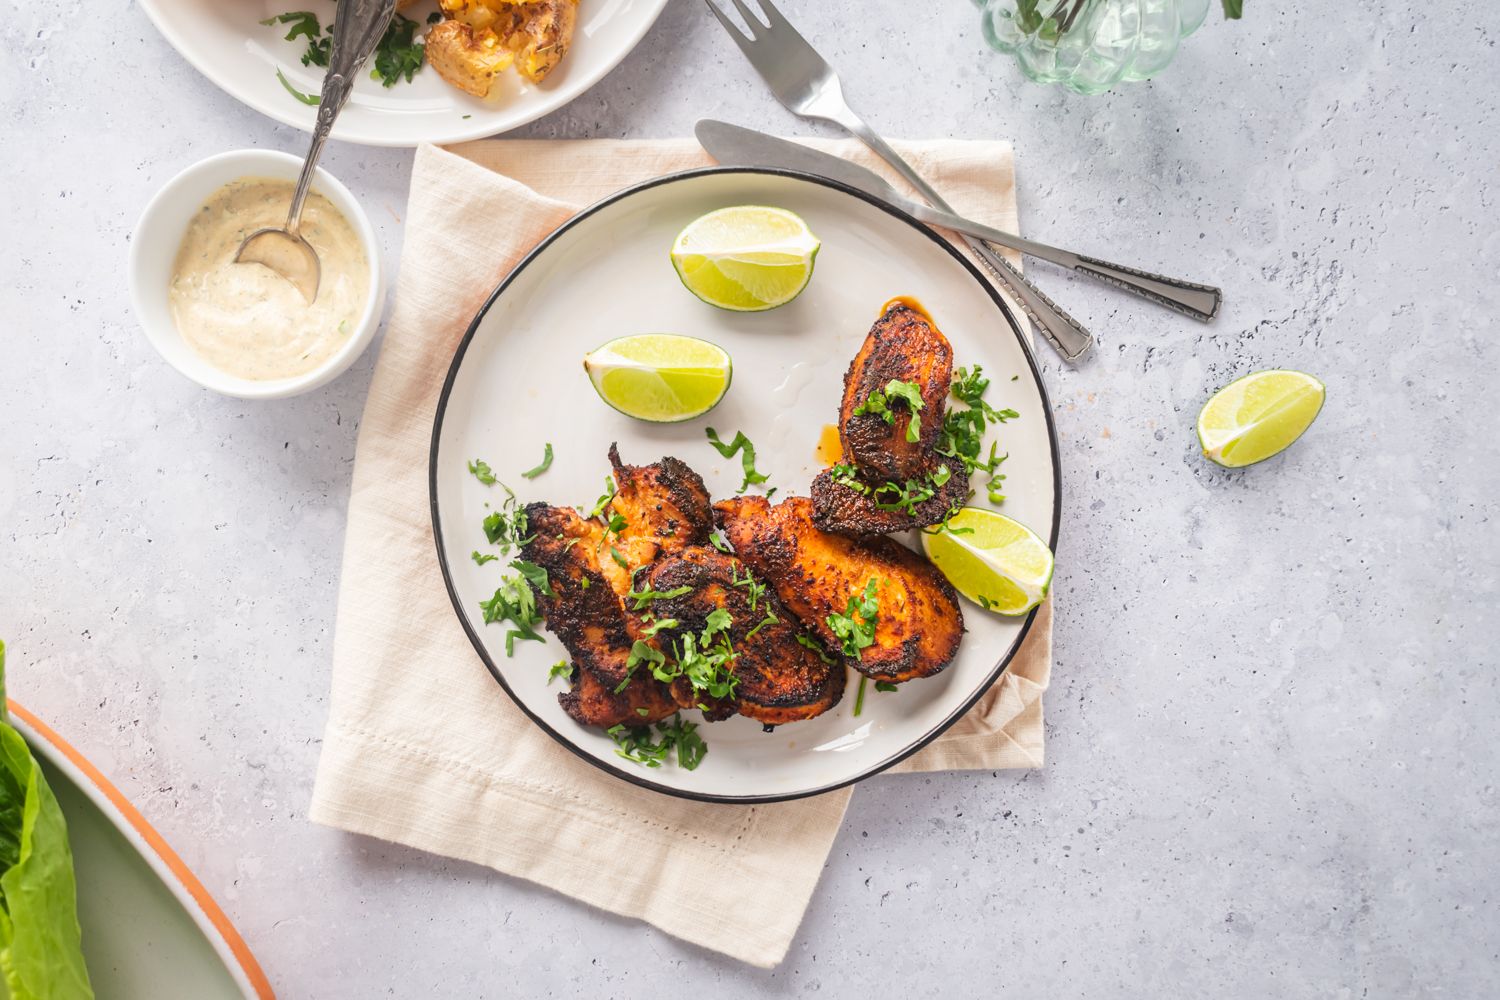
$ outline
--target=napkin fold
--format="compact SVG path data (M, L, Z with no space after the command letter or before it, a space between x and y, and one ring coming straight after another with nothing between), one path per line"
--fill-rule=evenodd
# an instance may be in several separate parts
M427 456L437 399L458 341L493 288L528 250L581 207L633 183L711 162L692 141L487 141L443 149L425 145L416 152L395 303L372 381L357 444L337 613L330 713L309 814L319 823L490 866L619 914L644 920L672 935L765 968L779 963L791 943L844 815L850 789L787 803L735 807L682 800L629 785L576 758L528 720L492 679L464 635L447 596L435 555L427 494ZM1006 674L961 721L896 771L1038 767L1043 761L1042 695L1051 669L1051 608L1048 602ZM965 215L1014 231L1017 227L1011 149L1006 143L947 141L897 145ZM813 142L818 147L880 169L865 149L849 142Z

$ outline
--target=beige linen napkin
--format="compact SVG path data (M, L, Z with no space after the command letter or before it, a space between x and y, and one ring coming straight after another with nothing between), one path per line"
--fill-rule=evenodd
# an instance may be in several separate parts
M613 912L646 920L668 933L763 967L779 963L793 938L842 819L850 789L779 805L729 806L680 800L629 785L576 758L531 723L494 682L469 644L451 608L436 560L428 509L427 458L436 401L456 346L480 304L521 256L578 209L631 183L711 162L691 141L484 141L444 150L426 145L416 153L395 304L376 367L358 439L335 635L331 707L310 813L316 822L491 866ZM1042 764L1042 695L1049 677L1051 612L1047 605L1005 677L950 731L901 766L899 770L1028 767ZM902 150L966 214L1013 231L1016 220L1010 147L996 142L903 143ZM870 158L850 143L822 143L823 147L872 165Z

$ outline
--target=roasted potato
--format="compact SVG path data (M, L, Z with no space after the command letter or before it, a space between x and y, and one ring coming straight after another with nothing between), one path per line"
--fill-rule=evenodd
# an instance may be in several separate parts
M445 20L429 28L426 39L426 59L443 80L469 94L482 98L488 95L496 75L510 67L515 61L514 53L505 47L498 36L489 29L478 30L457 20Z
M491 70L496 49L509 53L518 72L532 82L540 82L558 65L568 50L575 27L578 0L535 0L529 3L512 0L439 0L446 19L430 32L428 58L444 79L471 94L486 96L495 74L507 67ZM436 36L441 50L435 54L431 47ZM447 26L452 23L468 29L468 33Z
M568 50L575 28L578 0L542 0L524 5L525 14L520 26L505 36L506 45L517 53L517 71L531 82L541 82L560 62Z

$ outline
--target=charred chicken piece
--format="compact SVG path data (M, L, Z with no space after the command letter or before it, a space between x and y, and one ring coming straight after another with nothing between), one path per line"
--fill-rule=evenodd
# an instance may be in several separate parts
M942 461L935 451L941 433L952 376L953 351L949 342L922 311L899 299L888 304L877 319L845 374L839 425L845 463L855 466L872 481L902 481L931 473ZM908 400L893 401L887 412L870 412L868 406L871 394L884 393L891 382L913 384L919 388L922 407L914 413ZM916 441L908 441L908 430L914 416L920 419ZM863 407L868 411L856 414Z
M697 646L716 613L733 657L725 664L737 682L731 696L717 700L705 699L684 676L671 682L678 703L707 704L706 717L713 719L737 712L763 723L774 725L813 718L837 704L843 693L847 674L841 662L828 663L818 652L797 642L802 625L789 615L769 587L759 581L740 560L710 547L692 547L654 563L647 580L651 592L673 595L654 599L650 611L656 621L677 623L656 633L664 651L680 652L685 635L693 635Z
M653 541L661 552L671 552L698 545L706 545L713 528L713 518L709 493L701 477L682 461L670 456L646 466L629 466L622 463L617 445L612 445L609 454L617 491L610 507L627 522L618 535L623 539L645 538Z
M536 597L547 628L560 639L572 658L575 667L572 691L558 697L564 709L579 723L607 727L622 721L636 725L670 716L678 707L667 689L648 672L631 672L628 665L632 641L627 629L623 605L602 574L599 557L604 530L599 521L585 518L574 509L534 503L525 508L532 539L521 548L523 557L546 570L553 597L540 593ZM645 717L634 710L643 707L648 710Z
M968 475L956 460L953 465L958 467L941 486L933 486L930 479L910 481L890 487L880 484L872 486L861 477L853 486L836 478L833 470L825 470L814 479L810 488L814 522L821 530L859 536L895 533L938 524L945 520L953 510L963 506L968 496ZM932 493L927 498L903 507L896 504L906 490L908 496L912 487Z
M621 691L608 686L591 672L575 665L571 690L558 695L558 699L565 712L579 724L607 729L615 725L639 726L661 721L674 715L681 708L664 686L648 674L632 678Z
M763 497L747 496L719 502L714 508L717 521L742 562L773 588L784 608L829 650L840 650L842 641L829 623L829 617L845 615L851 596L862 594L871 580L876 581L877 612L872 642L847 662L874 680L896 683L937 674L955 657L963 631L963 619L955 591L934 566L894 540L879 536L858 539L820 530L813 522L813 503L808 497L791 497L774 506Z

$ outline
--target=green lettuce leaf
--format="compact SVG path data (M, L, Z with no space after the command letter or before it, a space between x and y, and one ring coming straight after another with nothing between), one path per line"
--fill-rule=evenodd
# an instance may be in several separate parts
M4 701L4 644L0 641L0 981L12 1000L90 1000L93 996L81 949L81 934L76 911L76 885L66 826L59 806L21 734L9 724Z

